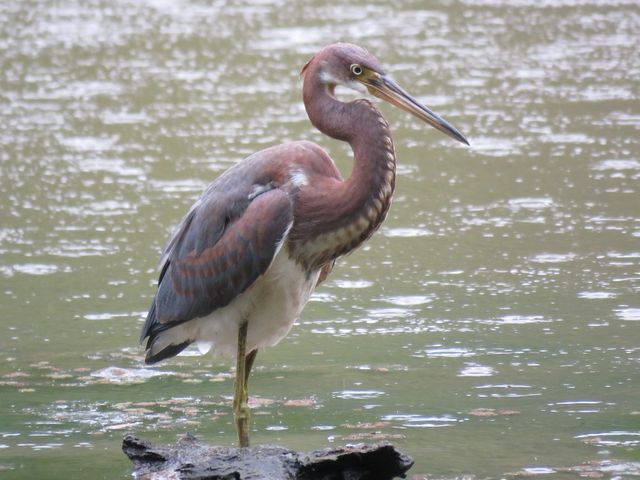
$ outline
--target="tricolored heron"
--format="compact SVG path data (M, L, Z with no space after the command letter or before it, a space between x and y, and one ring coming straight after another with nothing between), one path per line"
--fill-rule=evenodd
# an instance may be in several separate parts
M336 259L354 250L372 235L385 219L394 190L396 161L389 125L380 112L369 100L359 99L346 103L334 97L335 88L340 85L372 94L410 113L457 140L469 144L464 136L445 120L418 102L387 76L379 61L367 51L355 45L339 43L325 47L302 68L304 105L312 124L326 135L349 143L354 153L354 165L350 176L344 180L334 162L319 145L306 141L284 143L255 153L229 169L208 186L177 227L162 254L158 288L142 330L141 341L147 338L145 362L149 365L173 356L195 342L221 356L236 357L237 363L233 406L240 447L249 445L248 421L249 417L247 382L258 349L274 345L285 337L307 302L312 291L330 272Z

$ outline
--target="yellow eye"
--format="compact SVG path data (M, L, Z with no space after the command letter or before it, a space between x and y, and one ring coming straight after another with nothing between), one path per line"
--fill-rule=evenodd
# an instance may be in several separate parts
M358 64L352 64L350 67L351 73L356 76L358 76L362 74L363 72L363 68Z

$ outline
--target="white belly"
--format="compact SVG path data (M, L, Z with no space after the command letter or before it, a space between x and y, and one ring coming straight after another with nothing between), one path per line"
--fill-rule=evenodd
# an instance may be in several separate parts
M266 273L262 276L247 290L236 298L228 305L215 311L210 315L192 320L165 332L175 339L179 338L195 340L203 354L209 349L215 357L235 357L236 352L239 326L243 321L248 320L247 351L275 345L286 336L307 302L318 280L319 270L308 276L299 265L289 259L286 248L281 248Z

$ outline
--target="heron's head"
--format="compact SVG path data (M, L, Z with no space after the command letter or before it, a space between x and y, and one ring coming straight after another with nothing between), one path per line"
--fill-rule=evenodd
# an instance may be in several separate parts
M448 122L430 109L420 103L390 78L386 73L377 58L366 50L356 45L345 43L337 43L325 47L312 58L303 68L301 74L306 76L311 69L325 85L331 95L334 91L336 86L343 86L362 93L369 93L412 114L437 129L457 140L468 145L466 138L454 127Z

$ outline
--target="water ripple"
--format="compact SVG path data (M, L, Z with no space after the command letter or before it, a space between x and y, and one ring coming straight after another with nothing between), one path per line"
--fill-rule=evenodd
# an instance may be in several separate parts
M333 392L332 395L335 398L350 400L357 400L372 399L381 397L387 394L383 391L371 390L343 390L341 391Z
M437 428L454 426L462 421L451 415L437 416L427 416L416 414L390 414L382 417L382 420L397 423L402 427L415 428Z

